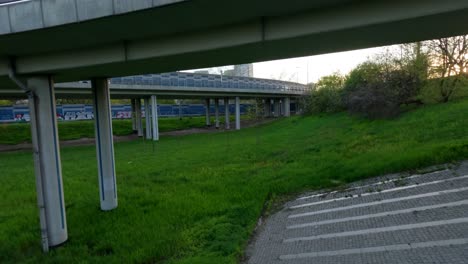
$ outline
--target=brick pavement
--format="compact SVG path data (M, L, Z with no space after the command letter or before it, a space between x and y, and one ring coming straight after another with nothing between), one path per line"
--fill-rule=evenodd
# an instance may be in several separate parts
M419 264L429 263L468 264L468 161L455 166L451 165L430 173L411 175L406 173L382 176L350 184L345 190L335 191L331 190L303 194L296 199L285 204L283 209L270 217L259 229L256 236L247 249L247 264L296 264L309 263L320 264L331 263L335 264L374 263L404 263Z

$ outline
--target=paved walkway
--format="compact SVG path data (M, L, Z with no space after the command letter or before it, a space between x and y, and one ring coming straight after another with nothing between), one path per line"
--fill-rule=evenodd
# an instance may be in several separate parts
M248 263L259 264L346 263L379 263L412 264L431 263L468 264L468 161L453 167L425 174L411 175L390 175L356 183L346 190L304 194L295 200L287 203L283 209L269 218L259 230L256 237L247 250Z

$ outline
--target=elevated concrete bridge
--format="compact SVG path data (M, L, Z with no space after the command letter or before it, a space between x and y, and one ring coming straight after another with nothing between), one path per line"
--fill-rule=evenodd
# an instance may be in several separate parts
M298 83L276 80L256 78L232 76L225 76L210 74L202 74L182 72L171 72L173 73L153 74L112 78L109 79L109 87L112 98L140 98L155 95L161 98L177 99L186 98L198 98L231 97L238 96L242 98L274 98L295 97L300 96L310 90L306 85ZM56 97L65 98L90 98L92 92L91 85L91 81L80 81L76 82L58 83L54 85ZM26 96L25 92L15 87L0 87L0 97L22 97Z
M94 101L98 169L101 205L101 210L111 210L117 207L117 194L110 108L109 77L165 72L221 65L227 65L324 53L430 39L468 33L468 0L291 0L286 2L278 0L243 0L229 1L207 0L52 0L4 1L0 8L0 89L20 88L29 96L37 189L44 251L68 240L57 128L55 117L55 82L71 82L81 80L91 80L91 88ZM155 113L156 97L152 96L152 113Z

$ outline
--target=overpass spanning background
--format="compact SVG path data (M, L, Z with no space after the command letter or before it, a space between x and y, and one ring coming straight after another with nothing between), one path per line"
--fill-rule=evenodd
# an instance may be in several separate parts
M308 86L298 83L266 79L232 76L225 76L210 74L204 74L180 72L171 72L173 73L153 74L112 78L110 80L109 86L112 98L138 98L156 95L160 98L173 98L177 99L186 98L229 97L238 96L246 98L269 98L296 97L302 95L308 91ZM91 81L61 83L55 84L55 92L57 97L65 98L68 97L91 97ZM13 88L3 89L0 86L0 96L7 97L24 97L25 93L18 88Z

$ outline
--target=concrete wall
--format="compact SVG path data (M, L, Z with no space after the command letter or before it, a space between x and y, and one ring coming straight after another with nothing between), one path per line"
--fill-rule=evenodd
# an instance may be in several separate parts
M91 120L94 118L93 107L90 105L76 104L78 105L57 105L57 118L61 121L68 121ZM0 106L0 123L25 122L30 122L29 108L26 106ZM184 105L186 104L180 106L182 116L186 117L195 116L201 116L205 115L205 105L201 104ZM130 105L114 105L111 107L112 117L115 119L130 119L132 116ZM158 115L161 117L175 117L179 116L179 105L158 105ZM241 104L241 114L245 114L251 105L247 104ZM214 105L211 105L210 109L210 113L214 114L215 110ZM230 105L230 112L234 113L234 105ZM145 117L145 110L142 106L142 116ZM220 107L220 113L224 113L224 107Z

